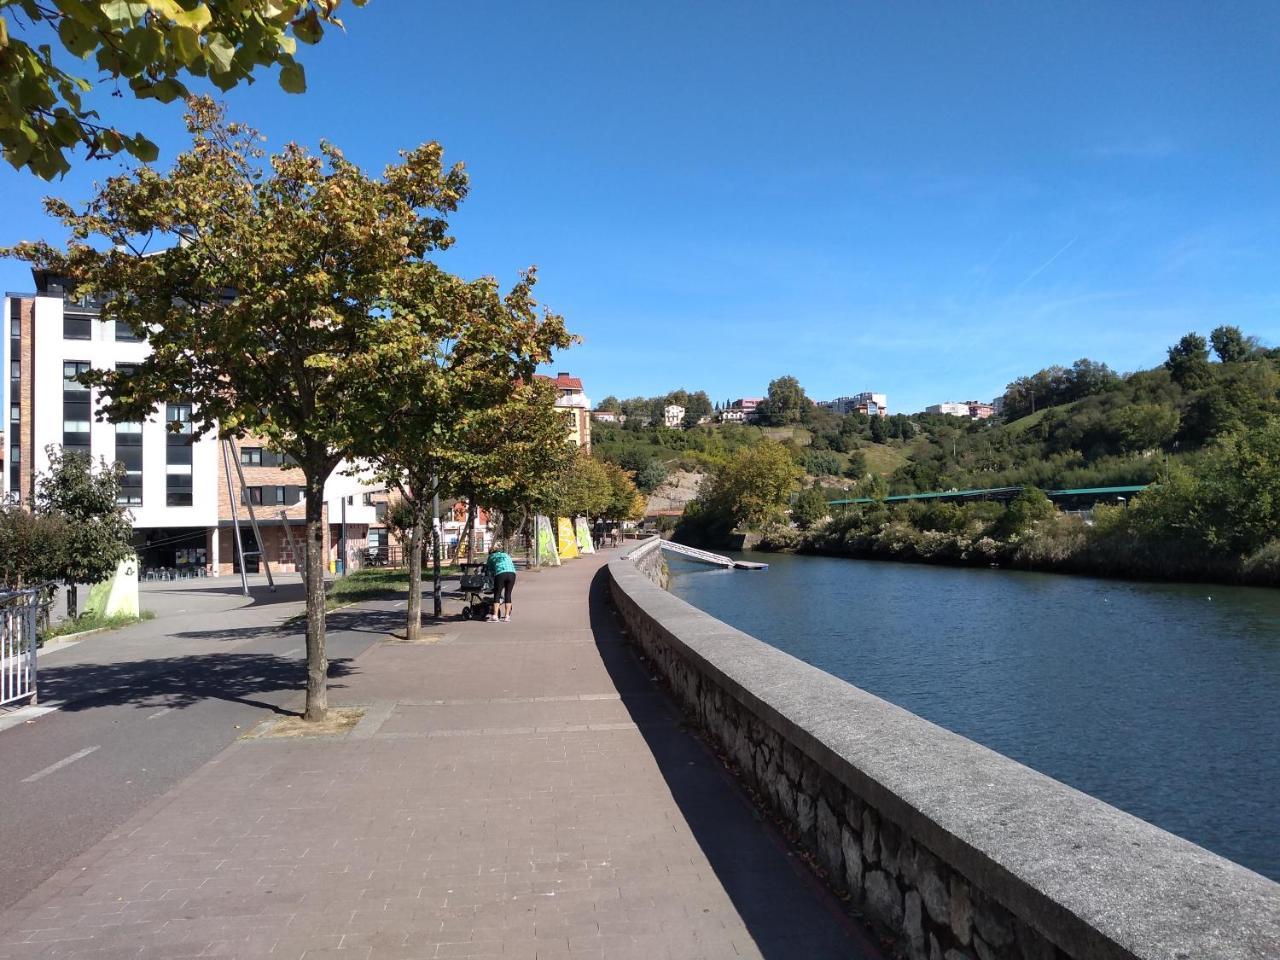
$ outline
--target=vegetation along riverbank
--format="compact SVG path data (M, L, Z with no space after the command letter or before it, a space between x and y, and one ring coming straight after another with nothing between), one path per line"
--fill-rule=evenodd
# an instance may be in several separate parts
M988 565L1110 576L1280 585L1280 357L1255 347L1232 328L1219 328L1212 339L1218 359L1212 362L1206 339L1191 333L1169 348L1167 362L1159 368L1121 375L1090 361L1043 370L1008 385L1002 419L968 422L917 414L881 442L897 454L897 465L878 473L857 462L857 481L838 487L812 468L835 451L856 460L869 447L849 423L828 424L825 412L801 403L795 415L810 444L768 439L728 452L713 466L674 530L676 538L692 544L732 544L731 533L749 531L760 549L951 564ZM1136 495L1096 503L1087 511L1061 512L1042 490L1149 483ZM886 501L892 495L1011 486L1024 489L1007 501ZM839 499L861 499L862 503L831 504Z

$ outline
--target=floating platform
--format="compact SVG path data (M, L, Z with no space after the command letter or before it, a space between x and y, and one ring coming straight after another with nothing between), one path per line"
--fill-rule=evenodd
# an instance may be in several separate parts
M663 549L693 560L729 569L758 570L767 569L768 564L759 562L735 560L729 557L701 550L666 540L661 540L659 546Z

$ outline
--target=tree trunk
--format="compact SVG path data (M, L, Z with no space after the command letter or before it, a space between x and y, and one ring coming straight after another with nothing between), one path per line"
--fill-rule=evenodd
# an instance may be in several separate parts
M308 721L323 721L327 716L327 662L325 648L325 565L324 482L308 476L306 482L306 547L305 556L307 681L304 719Z
M433 607L434 617L438 620L443 617L441 584L441 545L440 527L433 524L432 540L433 552Z
M415 510L413 523L409 531L409 563L408 567L409 587L407 611L406 640L417 641L421 635L422 577L423 570L422 555L423 521L420 510Z
M465 526L466 548L466 561L468 564L473 562L474 558L473 553L473 547L476 519L477 521L477 507L474 498L468 498L467 517Z
M72 622L76 619L78 612L78 593L76 584L73 582L67 586L67 619Z

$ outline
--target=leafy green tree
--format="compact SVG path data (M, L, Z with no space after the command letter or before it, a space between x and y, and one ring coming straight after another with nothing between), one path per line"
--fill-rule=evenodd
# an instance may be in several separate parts
M609 395L597 404L597 410L614 413L622 413L622 405L616 396Z
M124 470L119 464L108 465L100 460L96 471L89 455L69 453L51 445L46 450L50 463L49 472L39 477L34 502L36 517L54 518L62 528L62 536L55 541L56 554L46 560L45 573L69 586L68 617L74 619L77 614L77 584L99 582L114 573L119 562L132 552L132 525L125 509L118 504Z
M635 482L638 489L641 493L650 494L665 482L668 476L667 467L655 457L647 460L641 468L635 472Z
M18 589L57 579L61 576L60 561L67 553L69 531L66 519L59 513L36 513L17 504L0 504L0 585L7 589Z
M866 475L868 468L866 453L860 450L856 450L848 454L848 463L844 471L845 475L851 478L860 478Z
M723 466L704 482L698 497L712 514L722 518L731 527L742 525L754 528L778 519L786 508L790 492L801 473L789 451L781 444L766 441L756 446L740 450Z
M279 64L279 84L286 92L299 93L305 89L304 68L295 58L297 40L310 45L320 41L325 25L343 27L335 15L340 0L0 0L0 141L6 160L16 168L24 167L47 180L70 170L67 152L80 144L87 148L89 158L111 156L123 150L145 161L155 160L158 148L141 133L129 135L101 120L97 111L87 107L82 97L93 89L93 83L62 68L54 50L84 61L93 56L97 73L114 81L118 97L122 77L131 96L167 103L188 95L184 77L205 77L222 91L252 79L254 71ZM368 0L354 0L361 7Z
M1006 540L1024 534L1037 522L1055 515L1055 508L1043 491L1028 485L1009 503L1004 512L992 528L991 535L999 540Z
M792 519L800 529L807 530L818 524L830 514L830 509L826 497L820 488L812 487L800 492L791 510Z
M501 508L506 515L527 502L539 484L548 484L567 453L568 441L551 385L533 377L536 366L573 342L559 316L539 311L532 294L536 274L531 270L503 297L491 278L466 283L426 265L415 297L403 290L396 313L385 321L394 334L379 350L379 374L366 379L367 394L353 398L355 410L377 412L353 440L352 452L373 465L382 482L395 487L408 511L409 597L406 613L407 638L416 639L421 632L421 543L433 498L442 492L465 497L473 510L478 503ZM439 543L433 549L434 566L439 567Z
M1174 381L1186 389L1197 389L1207 384L1213 375L1208 360L1208 348L1205 338L1193 332L1183 336L1178 343L1168 349L1168 359L1164 362Z
M775 426L784 426L800 422L806 406L810 403L797 379L792 376L783 376L770 382L766 399L759 405L758 412L763 423Z
M826 451L811 451L804 454L804 465L806 473L812 476L831 476L838 475L841 471L841 460L836 454Z
M1173 407L1160 404L1134 404L1121 407L1111 415L1108 425L1120 452L1131 453L1160 448L1171 442L1179 429L1180 419L1178 411Z
M888 439L889 433L884 418L880 416L874 416L870 418L870 437L873 442L883 444Z
M1223 363L1233 363L1248 360L1254 354L1256 346L1249 341L1238 327L1229 325L1223 325L1214 329L1210 335L1210 341L1214 352Z
M386 355L397 356L417 305L431 302L441 275L424 257L451 244L444 216L466 195L467 179L460 167L444 169L441 146L431 142L406 153L378 179L371 178L327 143L318 157L291 143L264 168L256 132L227 121L211 100L191 99L186 120L194 143L165 173L144 167L110 179L81 211L59 201L47 201L48 209L68 227L72 239L65 252L43 244L20 244L12 254L77 281L81 292L103 298L102 317L149 332L150 355L129 374L97 370L84 378L108 398L103 413L114 421L140 421L177 395L192 401L193 431L239 436L251 431L294 460L305 475L307 647L307 720L324 719L327 709L324 602L325 480L386 408L367 402L398 374ZM155 252L145 248L156 235L181 235L183 242Z
M604 508L598 515L606 519L618 521L637 520L643 517L647 499L639 490L631 474L615 464L605 462L604 466L610 490L610 497Z

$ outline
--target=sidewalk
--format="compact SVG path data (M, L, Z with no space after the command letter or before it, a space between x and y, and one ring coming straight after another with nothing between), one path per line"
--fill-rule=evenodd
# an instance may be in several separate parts
M588 958L815 958L868 956L865 938L753 812L719 764L690 736L617 632L595 575L605 559L587 557L557 569L520 574L512 624L453 622L428 629L427 644L378 643L356 660L333 702L365 705L365 719L342 740L239 740L0 917L0 958L154 958L211 957L384 960L443 957Z

